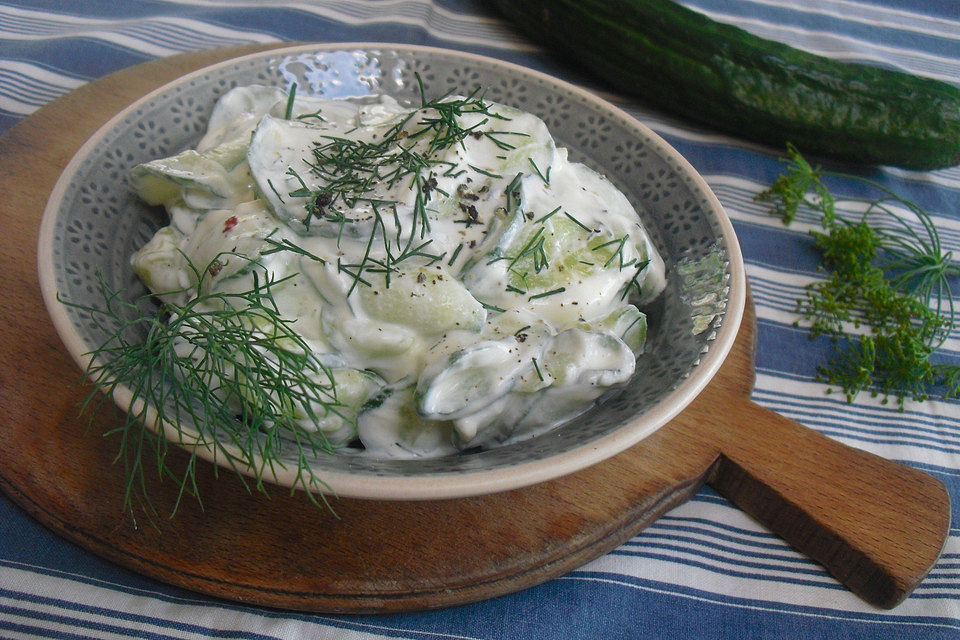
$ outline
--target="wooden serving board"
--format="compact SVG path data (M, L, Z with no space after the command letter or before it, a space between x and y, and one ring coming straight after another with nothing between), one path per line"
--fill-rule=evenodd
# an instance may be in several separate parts
M944 543L949 522L949 499L942 484L926 474L838 443L748 401L753 382L753 314L750 306L736 345L714 381L679 417L627 452L573 475L524 489L469 499L416 502L334 500L338 518L279 488L268 498L247 492L237 478L203 463L199 479L205 510L187 500L174 519L135 529L121 509L123 470L112 462L118 442L100 435L119 420L107 410L89 430L77 410L88 389L74 384L81 374L61 344L41 302L35 264L37 232L46 197L75 150L109 117L151 89L194 69L264 47L258 46L189 54L139 65L116 73L66 95L22 121L0 139L0 227L4 234L2 294L6 309L0 318L0 487L27 512L54 531L98 555L165 582L212 595L256 604L320 612L383 612L441 607L497 596L555 578L620 545L671 508L690 498L705 481L813 559L864 599L881 607L892 607L908 595L934 564ZM173 482L150 487L160 513L168 513L176 498Z

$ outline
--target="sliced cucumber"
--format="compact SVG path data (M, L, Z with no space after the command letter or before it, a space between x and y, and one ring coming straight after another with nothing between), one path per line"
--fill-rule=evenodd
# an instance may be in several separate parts
M323 307L321 318L321 326L325 339L348 360L359 363L364 367L375 371L391 383L395 383L409 376L411 371L420 371L424 343L419 334L411 329L398 324L378 323L353 314L346 304L330 304Z
M584 324L579 328L590 329L606 329L618 337L637 355L643 352L645 344L647 331L647 317L633 305L628 304L615 309L608 315L592 325Z
M294 230L303 235L316 235L366 241L375 233L380 237L383 229L377 229L378 223L392 223L392 209L387 205L375 207L366 199L347 202L339 195L320 193L327 183L316 175L310 163L314 157L314 150L331 137L343 138L346 133L322 123L318 124L287 120L265 116L255 130L247 154L250 171L258 192L278 218L289 223ZM353 194L349 197L368 196L389 200L389 194ZM321 200L325 195L330 199L325 202Z
M543 351L542 367L555 381L555 386L582 385L593 387L610 387L627 381L635 370L635 356L629 347L621 340L610 333L602 331L590 331L574 328L558 333Z
M505 395L515 387L520 378L521 373L532 366L531 361L525 357L524 350L516 339L511 337L497 341L485 341L479 342L457 352L445 360L438 361L427 367L419 379L416 391L417 408L420 414L431 419L455 419L480 411Z
M358 435L368 454L377 455L388 455L394 458L415 458L419 457L455 454L459 450L454 444L455 439L453 424L448 421L428 420L418 414L415 405L412 387L407 387L391 394L385 398L381 405L362 412L358 417Z
M351 437L355 432L357 417L363 405L380 392L384 385L383 380L371 372L349 368L338 368L330 371L335 398L335 406L328 408L314 404L309 407L300 407L295 409L294 414L299 420L300 427L306 430L317 430L332 433L341 432L345 427ZM340 440L348 440L342 432L339 436ZM329 382L321 379L321 383Z
M177 155L137 165L131 172L131 183L134 190L145 203L154 206L183 200L190 207L198 209L226 208L244 200L252 199L252 193L249 188L249 176L245 166L241 166L246 157L247 142L240 139L201 153L190 149Z
M357 418L364 404L381 392L384 381L371 372L349 368L335 368L318 375L317 384L330 390L333 397L303 402L286 408L299 428L307 432L322 432L327 440L335 447L344 445L354 438L356 434ZM275 394L277 403L280 397Z
M447 331L460 330L478 333L482 330L486 317L486 310L457 279L453 277L441 262L430 266L420 266L401 270L390 275L389 287L385 278L375 277L371 278L373 286L357 286L360 305L364 312L374 319L404 325L426 335L438 335Z
M220 97L213 109L207 127L207 132L196 148L202 151L239 138L249 139L249 135L262 117L279 109L287 101L287 93L278 87L258 85L251 85L233 88Z
M249 145L249 141L241 138L223 144L202 153L203 157L214 161L222 166L228 171L232 171L245 161L247 152Z
M505 439L514 433L518 422L528 410L528 405L537 399L537 394L525 394L509 393L476 412L458 418L453 421L457 446L461 448L483 447Z
M139 165L133 169L131 176L133 187L139 197L149 205L160 205L172 200L181 198L197 204L203 208L213 208L226 205L233 188L229 181L228 172L221 164L192 150L188 150L172 157L153 161Z
M509 373L503 363L496 369L497 358L485 358L486 362L478 363L469 361L457 366L457 362L431 383L431 389L435 396L448 403L445 408L437 399L430 399L435 410L447 409L447 415L453 419L461 446L474 446L525 434L570 418L588 408L590 403L613 386L627 381L634 371L635 363L633 354L623 341L606 331L589 331L570 329L553 336L534 335L530 339L539 347L531 358L530 352L523 355L529 366ZM483 402L466 396L472 393L485 396ZM421 396L419 408L423 413L425 396Z
M186 268L186 262L179 246L183 236L170 225L157 231L150 241L131 257L131 265L135 272L151 292L163 299L185 301L186 291L192 284Z
M440 160L461 165L466 161L485 172L510 178L517 173L534 173L539 168L546 178L547 169L555 162L558 153L553 139L543 121L536 116L501 104L489 103L488 108L491 115L480 113L463 113L458 118L458 126L474 133L463 139L462 143L448 147L444 153L438 156ZM419 128L420 118L413 118L408 127L413 130ZM427 109L423 114L424 118L437 117Z
M258 257L266 238L274 229L275 223L260 202L254 201L239 206L232 210L216 210L208 212L198 223L195 231L183 244L183 253L194 268L206 272L201 274L206 292L212 290L216 285L248 269Z
M293 122L266 116L260 122L253 134L247 155L251 173L260 194L269 204L275 215L282 220L292 220L306 223L309 214L307 208L310 198L306 195L289 195L307 192L318 185L311 177L310 168L305 159L311 157L315 144L325 132L324 128L300 122Z

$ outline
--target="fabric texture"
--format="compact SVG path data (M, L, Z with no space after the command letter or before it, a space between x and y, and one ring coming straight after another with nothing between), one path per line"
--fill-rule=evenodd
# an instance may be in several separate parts
M795 327L795 304L805 285L821 277L808 231L816 226L812 217L801 217L789 229L752 198L784 169L774 152L679 120L620 94L558 61L504 22L488 4L463 0L265 0L62 0L0 0L0 133L56 97L121 68L179 52L245 43L282 41L403 42L466 50L523 64L595 90L648 125L679 150L707 180L733 220L744 254L758 320L756 402L847 444L920 468L945 482L953 499L953 520L941 560L911 597L893 611L880 611L859 600L825 572L708 488L619 548L555 581L493 600L429 613L351 616L306 615L233 604L169 587L105 562L48 532L0 495L0 638L234 638L255 640L413 638L515 639L758 638L768 639L959 638L960 627L960 401L907 402L904 411L863 393L850 404L815 380L815 358L826 352L823 341L809 341L806 327ZM763 36L841 59L874 63L956 83L960 77L960 14L953 0L684 0L687 5ZM935 221L946 250L960 251L960 167L930 172L877 168L866 175L926 208ZM955 331L942 347L944 358L960 361L960 332ZM833 184L841 196L862 193L857 183L840 180Z

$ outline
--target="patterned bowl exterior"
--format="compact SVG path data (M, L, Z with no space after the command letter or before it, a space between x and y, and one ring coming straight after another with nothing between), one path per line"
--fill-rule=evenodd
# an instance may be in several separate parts
M57 297L87 306L102 303L97 276L132 299L146 292L129 265L129 256L166 222L165 212L139 203L128 185L129 170L140 162L167 156L194 145L203 133L214 101L231 87L256 83L288 87L296 81L299 92L335 98L386 93L402 100L419 103L418 74L431 97L451 91L463 94L483 86L486 98L531 112L543 118L560 146L567 146L573 160L582 161L608 176L633 202L667 263L668 288L649 310L648 346L631 383L574 420L539 435L478 452L428 460L383 460L357 455L323 455L314 462L317 472L337 495L372 498L419 499L466 496L528 485L589 466L634 444L676 415L713 376L732 344L742 313L745 291L742 261L733 229L716 198L690 165L662 139L626 114L585 91L534 71L492 59L447 50L395 45L342 45L286 48L239 58L192 73L144 97L113 118L77 153L52 194L43 221L39 246L41 282L47 307L67 347L81 366L88 365L87 353L104 341L106 335L86 314L57 302ZM689 276L690 265L715 265L698 280ZM114 396L121 407L129 405L129 395L122 390ZM290 486L296 476L280 473L275 482ZM692 298L711 300L705 315Z

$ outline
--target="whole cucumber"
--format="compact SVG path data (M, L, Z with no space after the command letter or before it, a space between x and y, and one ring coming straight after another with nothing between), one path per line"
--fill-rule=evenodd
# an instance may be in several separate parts
M926 170L960 164L960 88L939 81L864 64L847 63L817 55L755 36L735 26L720 23L669 0L494 0L502 13L536 40L566 55L620 90L645 99L663 110L748 139L782 148L789 141L805 154L824 156L855 164L883 164Z

